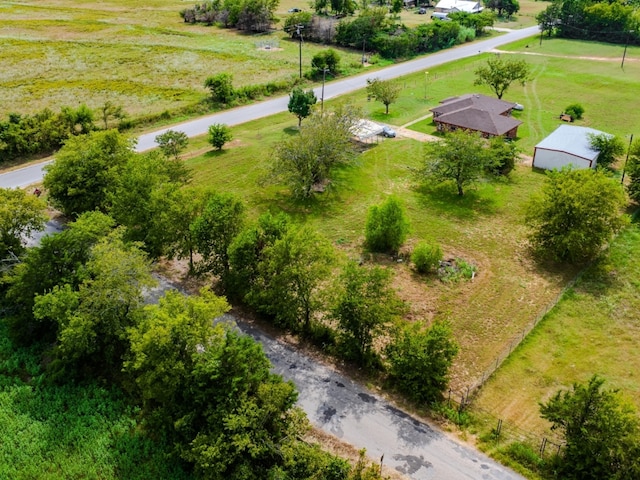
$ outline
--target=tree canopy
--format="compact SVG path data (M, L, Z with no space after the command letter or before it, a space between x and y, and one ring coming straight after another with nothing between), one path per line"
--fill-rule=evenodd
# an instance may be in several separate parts
M389 105L396 101L401 91L401 87L397 82L389 80L386 81L376 78L372 79L367 79L367 86L366 88L368 96L384 104L386 109L385 114L389 114Z
M597 256L606 242L627 223L628 219L621 211L626 202L623 189L617 181L607 176L603 171L588 169L575 170L565 169L548 172L541 192L533 198L528 205L526 219L531 228L530 240L535 251L543 257L574 263L584 262Z
M289 97L288 110L298 118L298 127L300 127L302 120L310 115L312 111L312 107L317 103L317 99L312 89L305 91L299 87L295 87L292 91Z
M418 178L439 183L450 181L455 182L459 197L464 195L465 188L473 184L488 170L493 170L497 162L496 157L486 147L485 141L476 133L461 130L447 133L443 141L437 142L430 142L427 146L426 150L424 167L417 171Z
M108 193L116 179L120 168L135 155L133 151L134 142L115 130L92 132L86 135L69 138L56 157L56 162L50 164L45 167L44 186L48 190L50 201L66 215L73 218L84 212L94 210L106 211Z
M185 132L170 130L156 136L155 140L159 148L166 157L178 160L180 159L180 153L187 147L189 140Z
M591 149L599 152L597 159L597 165L601 167L611 167L625 151L625 146L620 137L606 134L589 134L589 140Z
M617 390L603 390L604 379L594 376L584 384L574 383L571 390L560 390L548 401L540 404L541 417L553 423L551 428L561 434L566 444L560 453L560 460L557 466L561 478L586 480L638 478L640 474L640 420L636 411L620 397Z
M9 255L18 256L24 251L23 238L35 231L42 230L46 221L44 201L35 196L28 194L25 190L0 188L0 271L2 271L2 262L7 260Z
M355 112L349 108L324 115L316 114L311 116L306 124L301 127L299 135L287 138L278 143L273 154L269 179L273 182L282 182L288 185L294 197L309 198L314 192L314 186L321 187L330 177L331 170L336 164L349 162L354 156L355 151L351 141L352 134L351 130L357 118Z
M523 60L505 58L505 56L495 55L488 59L486 65L480 67L475 71L476 79L473 85L486 85L490 87L496 95L499 100L504 94L512 83L517 81L523 86L528 79L530 74L530 65Z

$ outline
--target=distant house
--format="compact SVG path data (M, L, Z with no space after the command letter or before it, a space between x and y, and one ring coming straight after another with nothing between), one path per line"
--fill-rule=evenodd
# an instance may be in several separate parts
M466 0L440 0L436 5L434 12L449 13L460 12L475 13L480 13L483 9L481 2L470 1Z
M406 8L416 7L417 5L417 0L403 0L403 7Z
M586 127L566 125L560 125L553 132L534 147L533 167L550 170L555 169L560 169L568 165L578 169L591 168L595 168L597 163L599 152L591 148L590 134L596 135L607 134L598 130Z
M516 138L518 126L523 122L510 116L512 111L516 104L478 94L467 94L462 96L448 98L441 101L439 106L430 110L433 114L433 119L439 131L450 131L460 129L480 132L484 137L504 136L511 138Z

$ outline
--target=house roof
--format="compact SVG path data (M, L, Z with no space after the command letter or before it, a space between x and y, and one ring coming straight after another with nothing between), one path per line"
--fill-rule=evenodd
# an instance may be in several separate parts
M511 117L501 115L473 107L456 111L449 114L439 116L436 120L437 121L463 128L498 136L503 135L524 122Z
M589 134L598 135L604 134L611 136L611 135L601 131L587 127L564 125L560 125L548 136L535 146L536 149L542 149L565 152L581 158L587 159L592 161L597 159L599 152L595 150L591 149Z
M503 115L511 110L516 104L477 94L467 94L457 97L452 97L441 101L441 105L429 110L434 113L434 121L456 126L493 135L503 135L523 123L511 116Z
M479 94L467 94L460 96L447 98L440 102L441 105L430 109L431 112L442 115L473 107L482 110L501 115L514 108L515 103L505 101Z
M480 3L481 2L477 2L465 0L440 0L437 4L435 8L444 10L449 11L460 11L472 13L482 11L482 7Z

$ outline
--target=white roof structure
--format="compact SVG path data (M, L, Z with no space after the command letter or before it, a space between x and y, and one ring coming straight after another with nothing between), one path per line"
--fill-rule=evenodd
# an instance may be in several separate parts
M564 125L560 125L557 129L535 146L536 149L544 149L567 153L577 157L592 161L596 160L599 154L598 151L591 149L589 134L598 135L604 134L610 136L611 135L601 131L587 127Z
M364 140L377 135L381 134L383 130L383 126L372 121L364 119L360 119L351 129L352 134L360 140Z
M440 0L435 7L435 11L440 12L461 12L476 13L481 12L483 8L480 2L475 1L461 0Z

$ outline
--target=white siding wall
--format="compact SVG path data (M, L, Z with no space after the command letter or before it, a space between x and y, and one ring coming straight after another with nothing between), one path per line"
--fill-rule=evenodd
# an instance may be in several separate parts
M565 152L536 148L534 155L533 166L539 168L551 170L554 169L561 169L567 165L571 165L575 168L579 169L590 168L590 163L588 160L575 156ZM592 167L594 169L596 163L594 160Z

